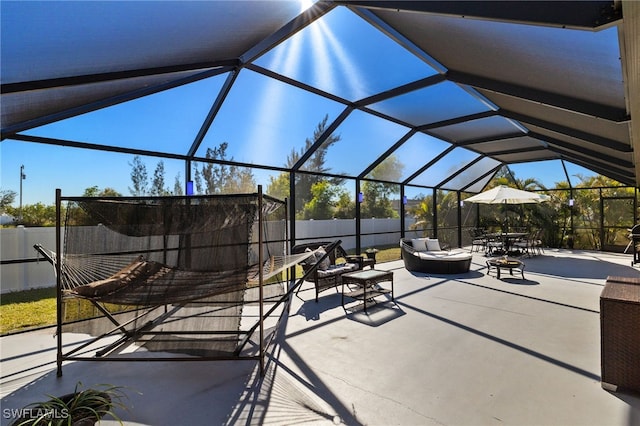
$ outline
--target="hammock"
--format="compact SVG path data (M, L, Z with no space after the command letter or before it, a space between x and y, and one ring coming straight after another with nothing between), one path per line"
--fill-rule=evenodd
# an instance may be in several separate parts
M199 197L134 197L70 198L67 203L60 273L60 286L65 295L124 305L151 306L162 304L182 303L224 293L237 292L246 288L250 269L258 263L257 254L260 245L252 238L253 232L269 233L283 241L284 233L282 201L268 198L258 198L255 193ZM283 250L284 245L265 242L263 246L264 252ZM38 250L55 264L55 253Z
M280 256L272 256L263 264L263 280L266 281L286 270L304 261L310 257L315 255L318 250L295 254ZM257 284L259 281L259 271L257 267L251 268L248 278L248 283L253 284Z
M316 253L310 252L289 255L284 252L284 236L286 212L281 201L265 197L260 204L255 194L241 194L205 197L135 197L71 198L67 204L64 233L65 238L60 270L60 284L63 295L117 304L146 307L168 304L177 304L227 293L238 292L259 284L261 271L263 282L271 279ZM270 257L260 265L257 253L260 245L252 236L257 229L263 234L263 251ZM57 254L36 244L35 249L55 266Z
M202 196L132 197L63 197L58 189L56 196L58 237L55 252L36 245L36 250L55 266L59 294L58 347L58 375L62 374L62 361L90 359L81 352L108 338L116 338L95 352L96 357L104 357L133 344L155 351L170 352L171 356L153 356L153 360L259 359L263 371L267 338L264 321L278 309L283 310L290 293L284 291L282 272L316 254L312 252L290 255L286 254L288 215L285 202L263 195L259 186L258 193ZM95 337L67 352L63 351L62 332L87 333ZM120 353L119 360L149 360L145 357L130 357ZM265 288L266 281L275 285ZM273 305L264 312L266 303ZM185 354L184 359L174 354Z
M131 259L131 255L98 255L73 256L62 262L63 294L68 297L76 297L117 304L139 306L151 306L170 303L181 303L230 292L244 290L247 283L255 285L259 283L260 273L258 265L249 268L248 274L243 270L212 272L189 271L169 267L158 262L147 260L142 256L137 256L129 263L122 267L126 259ZM294 255L272 256L263 264L263 281L268 280L314 255L315 250ZM56 253L35 244L35 249L54 265L56 261ZM96 276L109 276L103 279L95 279Z

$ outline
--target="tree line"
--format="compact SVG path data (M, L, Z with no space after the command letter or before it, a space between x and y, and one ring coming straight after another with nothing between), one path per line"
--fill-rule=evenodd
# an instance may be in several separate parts
M331 176L332 169L327 164L327 151L342 139L339 134L332 134L311 155L305 163L305 170L313 173L301 172L295 174L295 194L296 216L300 219L354 218L355 214L355 197L344 187L345 178ZM222 142L217 147L208 147L205 154L206 162L194 162L194 194L252 193L256 191L257 185L255 177L251 169L232 164L234 159L227 154L228 142ZM162 160L158 163L151 179L141 158L136 156L130 165L132 186L128 188L132 195L183 195L183 184L177 175L172 191L165 187L164 166ZM361 187L365 201L361 206L362 217L399 217L393 206L392 196L399 193L399 186L371 181L364 181ZM287 156L284 167L291 170L327 129L328 116L326 115L315 127L312 137L306 138L303 146L297 151L294 147ZM282 172L270 177L265 192L277 198L290 198L290 173ZM372 171L372 176L375 180L380 174L392 179L399 178L403 166L393 157Z

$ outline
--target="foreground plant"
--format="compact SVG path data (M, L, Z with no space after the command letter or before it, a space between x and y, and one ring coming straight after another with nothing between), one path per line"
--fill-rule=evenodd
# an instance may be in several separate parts
M123 424L121 420L114 412L115 408L127 409L123 402L127 397L122 387L105 384L98 385L94 388L79 390L82 385L79 381L72 393L58 397L47 395L51 400L32 403L20 411L18 419L12 423L12 426L84 426L93 425L105 416L110 416L121 424Z

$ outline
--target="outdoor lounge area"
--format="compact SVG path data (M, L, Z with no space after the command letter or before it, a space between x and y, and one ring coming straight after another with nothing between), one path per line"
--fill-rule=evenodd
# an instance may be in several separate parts
M115 411L125 425L393 425L640 426L640 392L616 386L640 387L640 341L629 338L638 335L640 235L640 0L518 1L406 1L366 0L40 1L2 0L0 5L0 215L0 292L3 309L37 314L10 323L0 337L1 425L9 425L33 402L105 383L120 387L128 397Z
M20 408L40 397L69 392L79 380L87 387L100 382L127 387L129 411L116 411L126 425L264 424L475 425L637 425L640 421L640 394L607 391L601 387L599 298L608 275L638 277L638 271L629 266L629 255L582 251L546 250L545 255L527 259L527 278L505 276L500 281L487 274L484 256L475 252L469 273L454 275L434 275L407 272L401 260L376 265L377 269L394 271L395 303L379 297L377 306L369 306L368 315L359 310L344 310L337 291L324 291L316 304L313 284L308 282L293 303L270 351L265 376L261 379L255 362L155 362L142 363L110 362L102 363L78 362L66 363L63 377L55 376L55 340L50 329L1 337L2 410ZM11 423L5 414L2 425ZM117 424L112 419L100 424Z

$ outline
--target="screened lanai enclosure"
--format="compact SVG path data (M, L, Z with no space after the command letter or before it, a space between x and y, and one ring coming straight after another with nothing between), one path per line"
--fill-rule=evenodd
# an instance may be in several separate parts
M1 2L2 169L4 185L17 187L17 168L28 159L46 158L46 165L30 168L29 182L53 193L58 186L67 194L81 195L87 187L109 188L122 195L199 195L252 192L259 183L273 197L290 199L291 243L338 236L354 251L395 244L406 235L436 236L455 246L470 244L467 228L501 226L500 218L545 229L548 245L623 250L626 232L638 221L638 184L640 176L640 3L633 1L560 1L548 2L472 1L293 1L105 2ZM464 203L464 199L498 183L544 192L553 198L547 206L495 208ZM131 182L142 164L154 178L146 187Z

